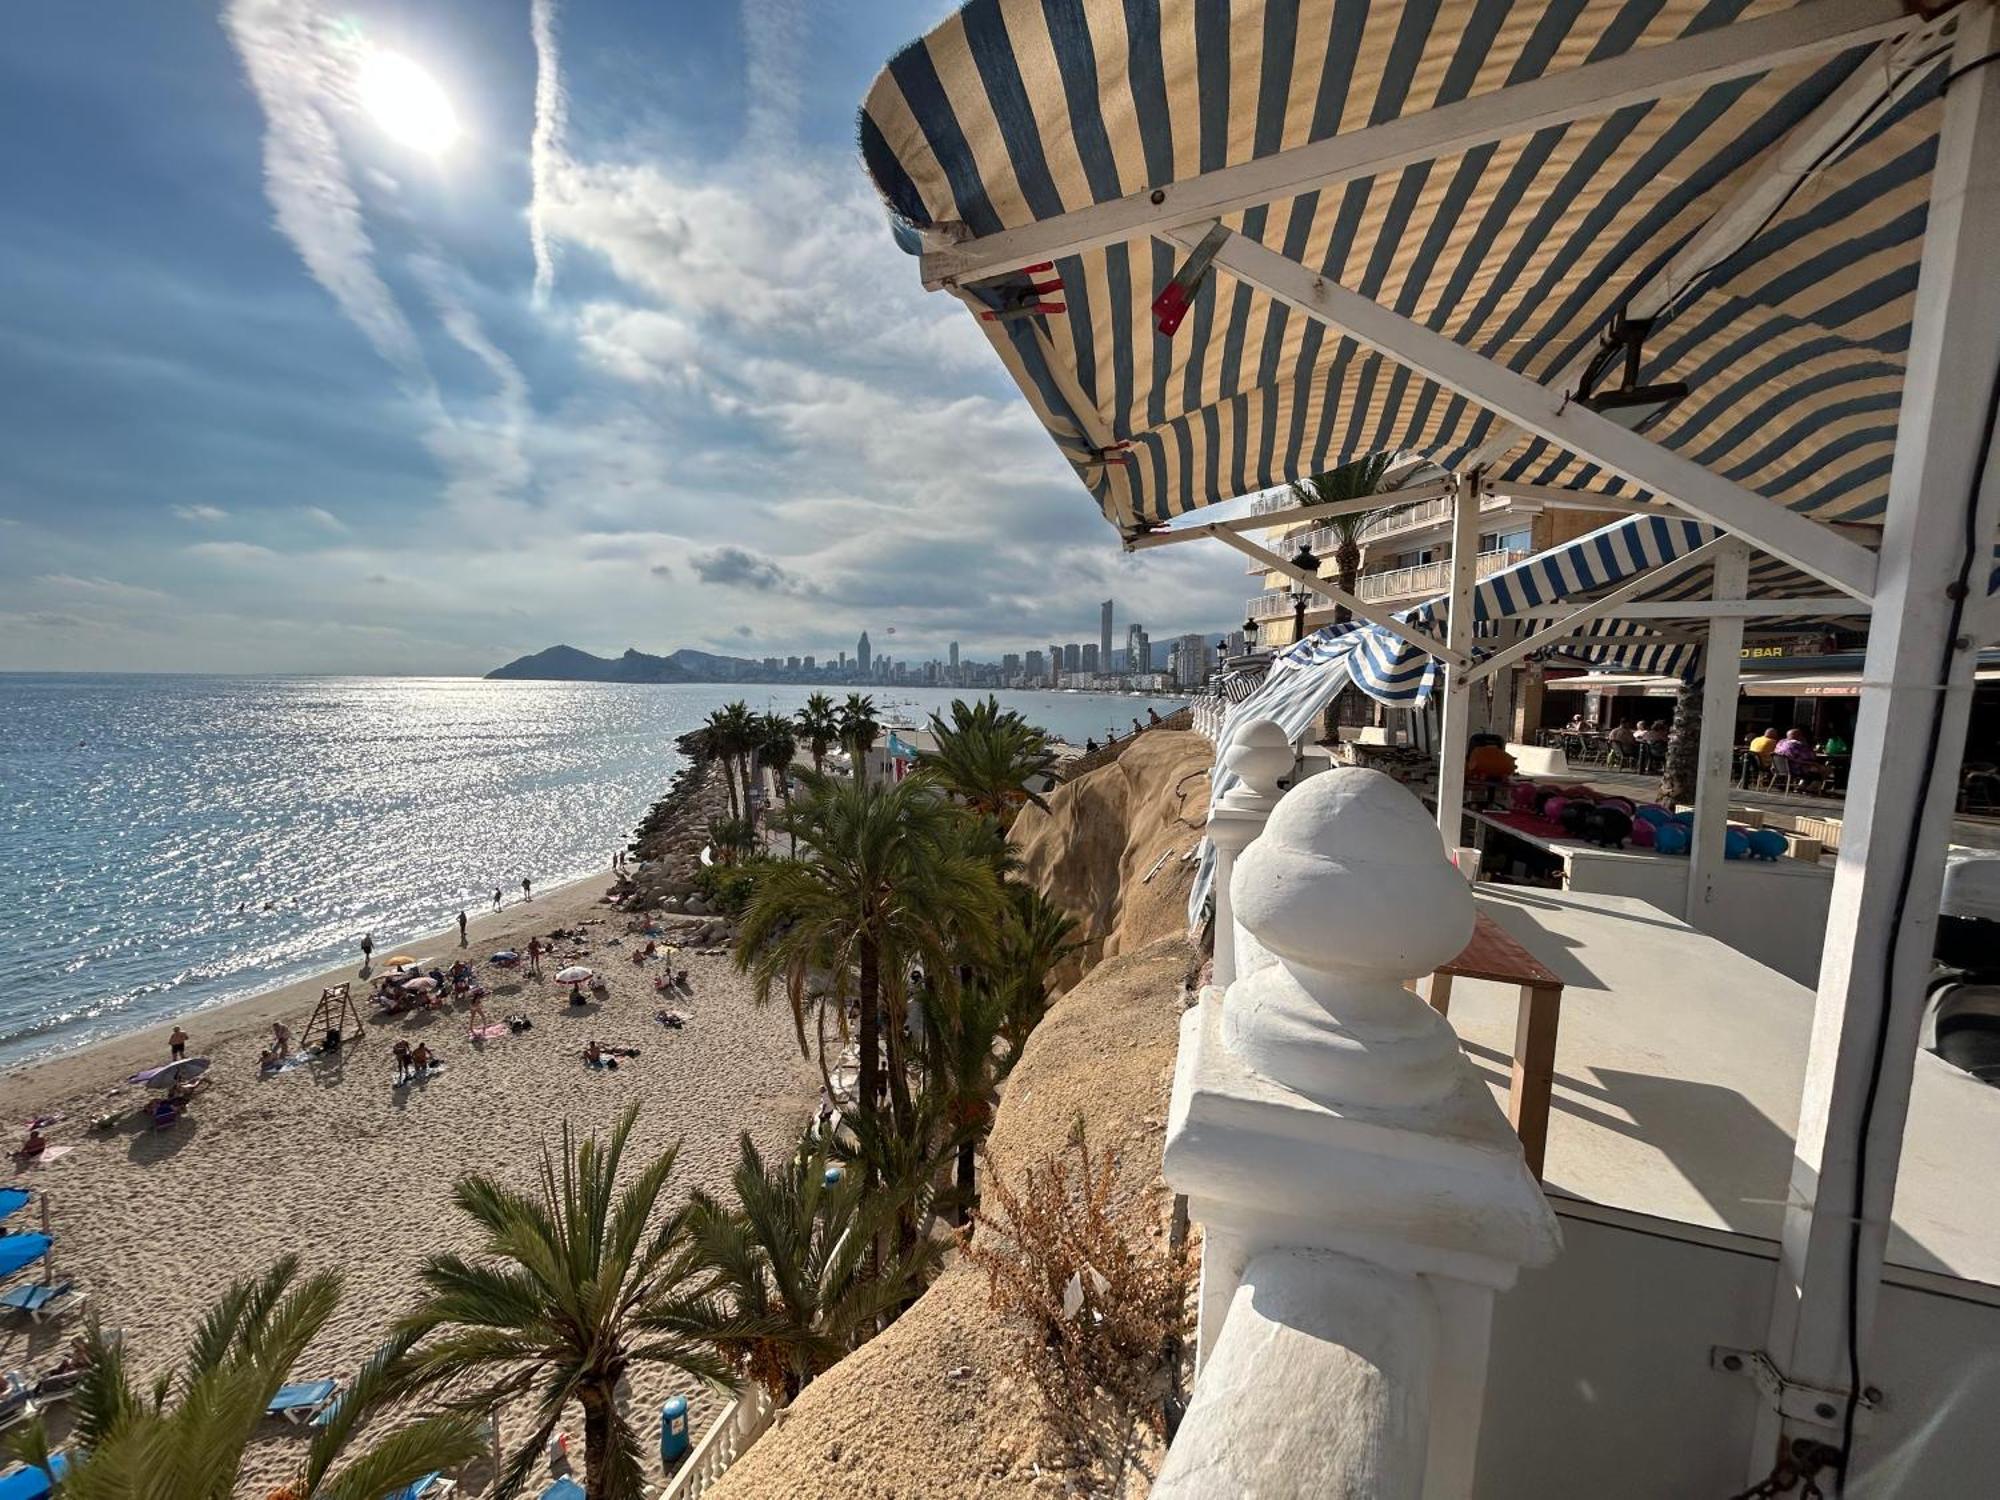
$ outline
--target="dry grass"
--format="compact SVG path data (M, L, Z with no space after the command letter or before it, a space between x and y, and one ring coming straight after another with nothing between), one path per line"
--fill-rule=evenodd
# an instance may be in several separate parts
M1118 1226L1112 1206L1116 1164L1108 1153L1094 1161L1079 1116L1065 1150L1027 1168L1018 1188L996 1179L987 1187L988 1205L977 1216L966 1254L988 1277L990 1302L1020 1336L1024 1365L1059 1429L1082 1448L1095 1447L1093 1436L1108 1415L1118 1427L1133 1418L1161 1431L1170 1364L1185 1326L1191 1271L1186 1254L1133 1243Z

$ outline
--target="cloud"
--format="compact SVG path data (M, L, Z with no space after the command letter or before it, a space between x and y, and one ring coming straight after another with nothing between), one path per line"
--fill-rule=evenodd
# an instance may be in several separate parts
M747 141L752 152L780 151L796 140L805 47L806 15L797 0L742 0L742 22L746 55Z
M671 579L674 575L671 567L665 564L654 564L648 570L650 575L661 580Z
M544 214L550 180L563 153L568 102L561 79L554 0L531 0L530 25L537 66L530 154L532 193L529 211L530 240L534 263L533 297L537 306L545 305L555 283L557 247L550 236Z
M79 595L93 599L125 604L161 604L171 602L169 595L159 590L102 577L86 577L67 574L45 574L35 580L72 597Z
M192 524L205 524L219 522L227 518L229 512L217 506L206 504L173 505L170 512L179 520Z
M306 519L328 531L336 533L347 533L348 526L329 510L316 505L308 505L300 508L300 514Z
M286 0L231 0L223 21L267 120L263 144L264 186L279 229L290 240L310 272L381 355L414 386L430 383L415 333L374 266L373 247L328 112L344 86L339 58L318 40L329 26L317 5Z
M232 566L254 566L278 560L279 554L271 549L260 545L239 541L210 541L191 545L183 549L186 555Z
M798 594L814 593L814 586L808 581L790 572L776 562L737 546L726 546L693 555L689 560L701 582L723 587L748 588Z
M700 337L687 322L669 313L610 301L594 301L581 307L575 329L582 352L594 363L616 377L636 384L663 383L690 385L699 380Z

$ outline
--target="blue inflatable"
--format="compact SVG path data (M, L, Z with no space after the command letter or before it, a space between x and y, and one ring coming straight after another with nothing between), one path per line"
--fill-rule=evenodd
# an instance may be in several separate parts
M1789 846L1783 834L1774 829L1760 828L1750 832L1748 836L1748 852L1750 858L1773 861L1784 856Z
M1654 848L1663 855L1682 856L1688 853L1691 842L1691 829L1676 820L1656 825L1654 837Z
M1750 853L1750 836L1747 830L1733 826L1726 828L1724 851L1725 859L1734 860L1747 858Z

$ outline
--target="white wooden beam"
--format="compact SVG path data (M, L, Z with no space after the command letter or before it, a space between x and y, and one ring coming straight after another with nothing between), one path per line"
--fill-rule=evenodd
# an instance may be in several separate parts
M1135 551L1212 537L1218 529L1239 533L1273 528L1301 522L1316 522L1353 514L1393 508L1441 497L1451 491L1449 481L1413 485L1407 490L1374 495L1353 500L1312 505L1294 505L1252 515L1135 535L1126 539L1125 550Z
M1843 596L1818 597L1814 598L1725 600L1709 599L1638 601L1620 604L1615 611L1617 618L1631 620L1695 620L1731 617L1750 619L1782 619L1867 616L1871 611L1870 604ZM1544 613L1521 617L1538 621L1567 620L1568 616ZM1646 579L1648 587L1658 580Z
M1633 318L1655 317L1698 278L1741 249L1767 225L1772 214L1810 173L1822 168L1843 143L1858 138L1869 121L1890 108L1925 75L1924 61L1944 44L1938 38L1950 20L1947 12L1882 45L1782 141L1689 240L1667 266L1632 291L1625 306ZM1508 425L1473 452L1468 463L1490 463L1512 448L1522 435L1520 427ZM1593 348L1542 382L1554 389L1571 390L1597 354Z
M1239 234L1231 234L1215 256L1216 266L1524 428L1682 506L1856 597L1868 597L1875 584L1875 557L1867 549L1803 515L1783 507L1457 343ZM1165 236L1191 247L1207 230L1203 226Z
M1480 660L1467 675L1470 681L1490 674L1548 644L1554 636L1567 634L1583 624L1614 614L1629 618L1629 600L1711 561L1725 545L1725 539L1716 539L1666 564L1639 575L1605 596L1557 617L1550 629L1532 634Z
M1474 593L1477 583L1480 500L1475 483L1461 483L1453 502L1452 547L1446 645L1469 661L1447 665L1439 747L1437 822L1447 852L1460 847L1474 675L1469 660L1474 644Z
M1704 680L1693 821L1689 847L1685 919L1700 930L1714 932L1718 899L1717 877L1724 864L1729 798L1734 769L1735 722L1739 699L1743 617L1726 614L1711 620L1703 662ZM1713 590L1715 601L1725 603L1744 599L1748 578L1748 550L1738 541L1729 537L1715 559Z
M1245 537L1218 526L1203 529L1235 549L1264 563L1268 570L1279 572L1337 605L1343 605L1357 618L1383 628L1412 646L1450 664L1464 665L1466 656L1416 631L1394 618L1391 614L1365 602L1318 575L1310 573Z
M2000 69L1992 65L2000 27L1991 2L1961 6L1951 66L1956 78L1944 99L1884 523L1882 574L1863 670L1839 856L1828 909L1766 1350L1785 1379L1844 1392L1850 1385L1850 1340L1868 1384L1877 1296L1888 1239L1977 660L1964 616L1984 592L1991 542L2000 526L2000 456L1992 442L2000 329L2000 278L1993 274L1994 246L2000 242ZM1843 1425L1766 1412L1747 1469L1767 1473L1782 1438L1807 1435L1838 1443ZM1968 562L1975 595L1963 599L1958 584Z
M963 284L1083 251L1237 213L1254 206L1464 152L1474 147L1593 117L1672 94L1688 94L1771 69L1819 59L1909 30L1919 22L1898 0L1808 0L1795 7L1528 81L1228 167L1030 224L952 243L942 228L927 233L921 273L927 288Z

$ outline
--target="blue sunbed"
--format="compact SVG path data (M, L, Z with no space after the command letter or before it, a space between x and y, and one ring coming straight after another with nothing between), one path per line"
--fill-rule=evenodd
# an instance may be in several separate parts
M31 1466L25 1466L0 1476L0 1500L46 1500L51 1491L50 1473ZM65 1454L59 1452L51 1455L51 1467L57 1477L64 1475L69 1467Z
M0 1219L5 1219L26 1206L33 1196L29 1190L15 1187L0 1188Z
M564 1477L556 1480L541 1493L537 1500L586 1500L586 1491L574 1478Z
M0 1307L12 1312L24 1313L39 1323L57 1311L56 1305L73 1295L73 1283L66 1279L56 1283L40 1283L13 1288L0 1297Z
M328 1378L316 1381L295 1383L282 1387L271 1399L267 1406L267 1414L281 1417L293 1423L304 1423L328 1405L340 1388L336 1380Z
M444 1478L441 1471L433 1471L382 1499L385 1500L435 1500L450 1493L455 1487L455 1483Z

